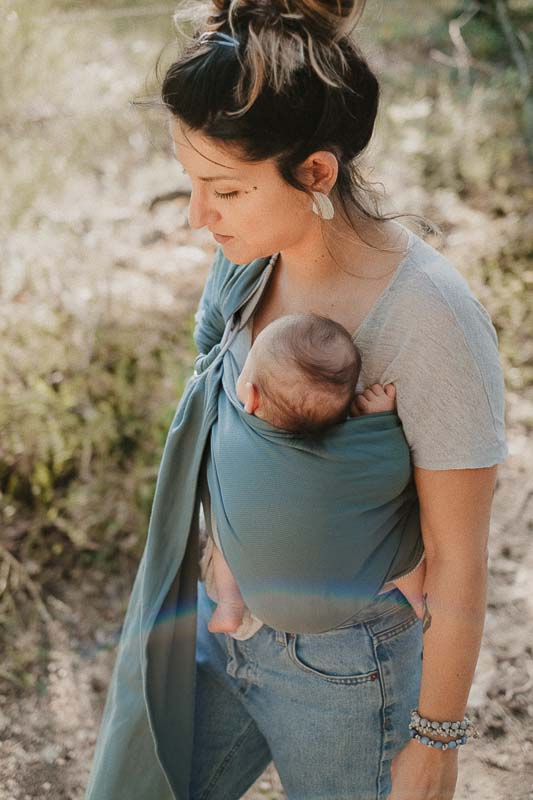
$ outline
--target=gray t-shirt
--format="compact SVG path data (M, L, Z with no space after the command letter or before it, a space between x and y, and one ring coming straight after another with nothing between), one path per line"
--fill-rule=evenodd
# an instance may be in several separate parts
M444 256L417 235L405 228L410 237L409 248L388 286L375 303L353 338L362 355L362 371L356 391L360 392L370 384L393 382L396 388L398 413L410 448L413 465L427 469L438 470L487 467L504 461L508 455L504 417L504 385L496 332L487 311L473 294L466 280Z

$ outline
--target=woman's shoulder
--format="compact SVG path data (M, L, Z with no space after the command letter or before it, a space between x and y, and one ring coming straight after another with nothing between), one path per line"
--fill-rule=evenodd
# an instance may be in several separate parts
M413 234L412 246L386 298L365 334L366 351L363 355L364 380L383 383L391 381L396 386L398 411L415 465L429 469L452 469L485 467L503 461L507 455L504 416L504 383L499 355L497 334L487 311L475 296L466 280L448 258Z
M449 258L411 231L411 244L408 254L399 271L389 293L386 312L387 319L393 323L405 325L423 335L429 325L434 333L438 329L442 332L458 327L468 339L482 328L494 341L496 336L490 315L485 307L475 295L467 280Z

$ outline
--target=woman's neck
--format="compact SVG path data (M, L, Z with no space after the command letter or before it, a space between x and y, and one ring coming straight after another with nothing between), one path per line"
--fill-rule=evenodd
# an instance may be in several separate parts
M352 280L358 276L369 278L385 277L386 273L397 264L407 245L407 236L402 227L391 221L386 221L377 228L368 224L361 225L359 229L360 236L352 229L340 230L338 226L325 243L320 226L313 226L308 235L293 246L280 251L276 266L278 273L283 273L283 282L295 292L308 290L311 286L315 289L327 289L347 279ZM375 248L389 248L391 252Z

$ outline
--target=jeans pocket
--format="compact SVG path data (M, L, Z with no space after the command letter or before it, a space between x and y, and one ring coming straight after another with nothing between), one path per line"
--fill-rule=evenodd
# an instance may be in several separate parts
M391 612L376 619L370 620L366 623L374 639L377 643L386 641L395 637L415 626L420 620L412 606L409 604L404 607Z
M387 637L390 633L399 632L415 624L419 619L412 605L397 587L383 595L378 595L370 606L364 610L364 615L353 624L362 624L366 626L373 638Z
M325 634L290 634L287 646L287 650L290 660L304 673L332 683L350 685L373 683L379 676L372 641L364 625L358 625Z

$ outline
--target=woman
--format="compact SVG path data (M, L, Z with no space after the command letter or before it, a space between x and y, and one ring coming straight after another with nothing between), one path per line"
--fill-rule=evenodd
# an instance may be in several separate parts
M432 247L381 211L354 162L371 138L378 106L379 84L350 35L365 3L309 0L214 0L211 14L184 54L167 72L162 86L176 155L193 184L188 218L192 228L207 226L220 246L197 312L195 338L200 354L170 430L158 479L147 544L130 602L87 795L92 800L175 798L237 800L273 759L290 800L376 800L451 800L456 785L458 736L450 722L463 720L482 637L487 575L487 539L497 466L507 457L503 419L503 386L495 331L486 312L457 271ZM243 640L206 630L214 605L199 582L196 620L196 518L203 449L215 418L221 354L231 347L238 362L267 323L285 314L311 311L331 317L352 332L364 360L360 390L390 381L396 385L398 411L410 450L426 561L423 620L386 584L360 615L323 633L292 633L264 625ZM415 705L421 717L440 724L431 734L410 739L409 712ZM192 685L195 707L187 705Z

